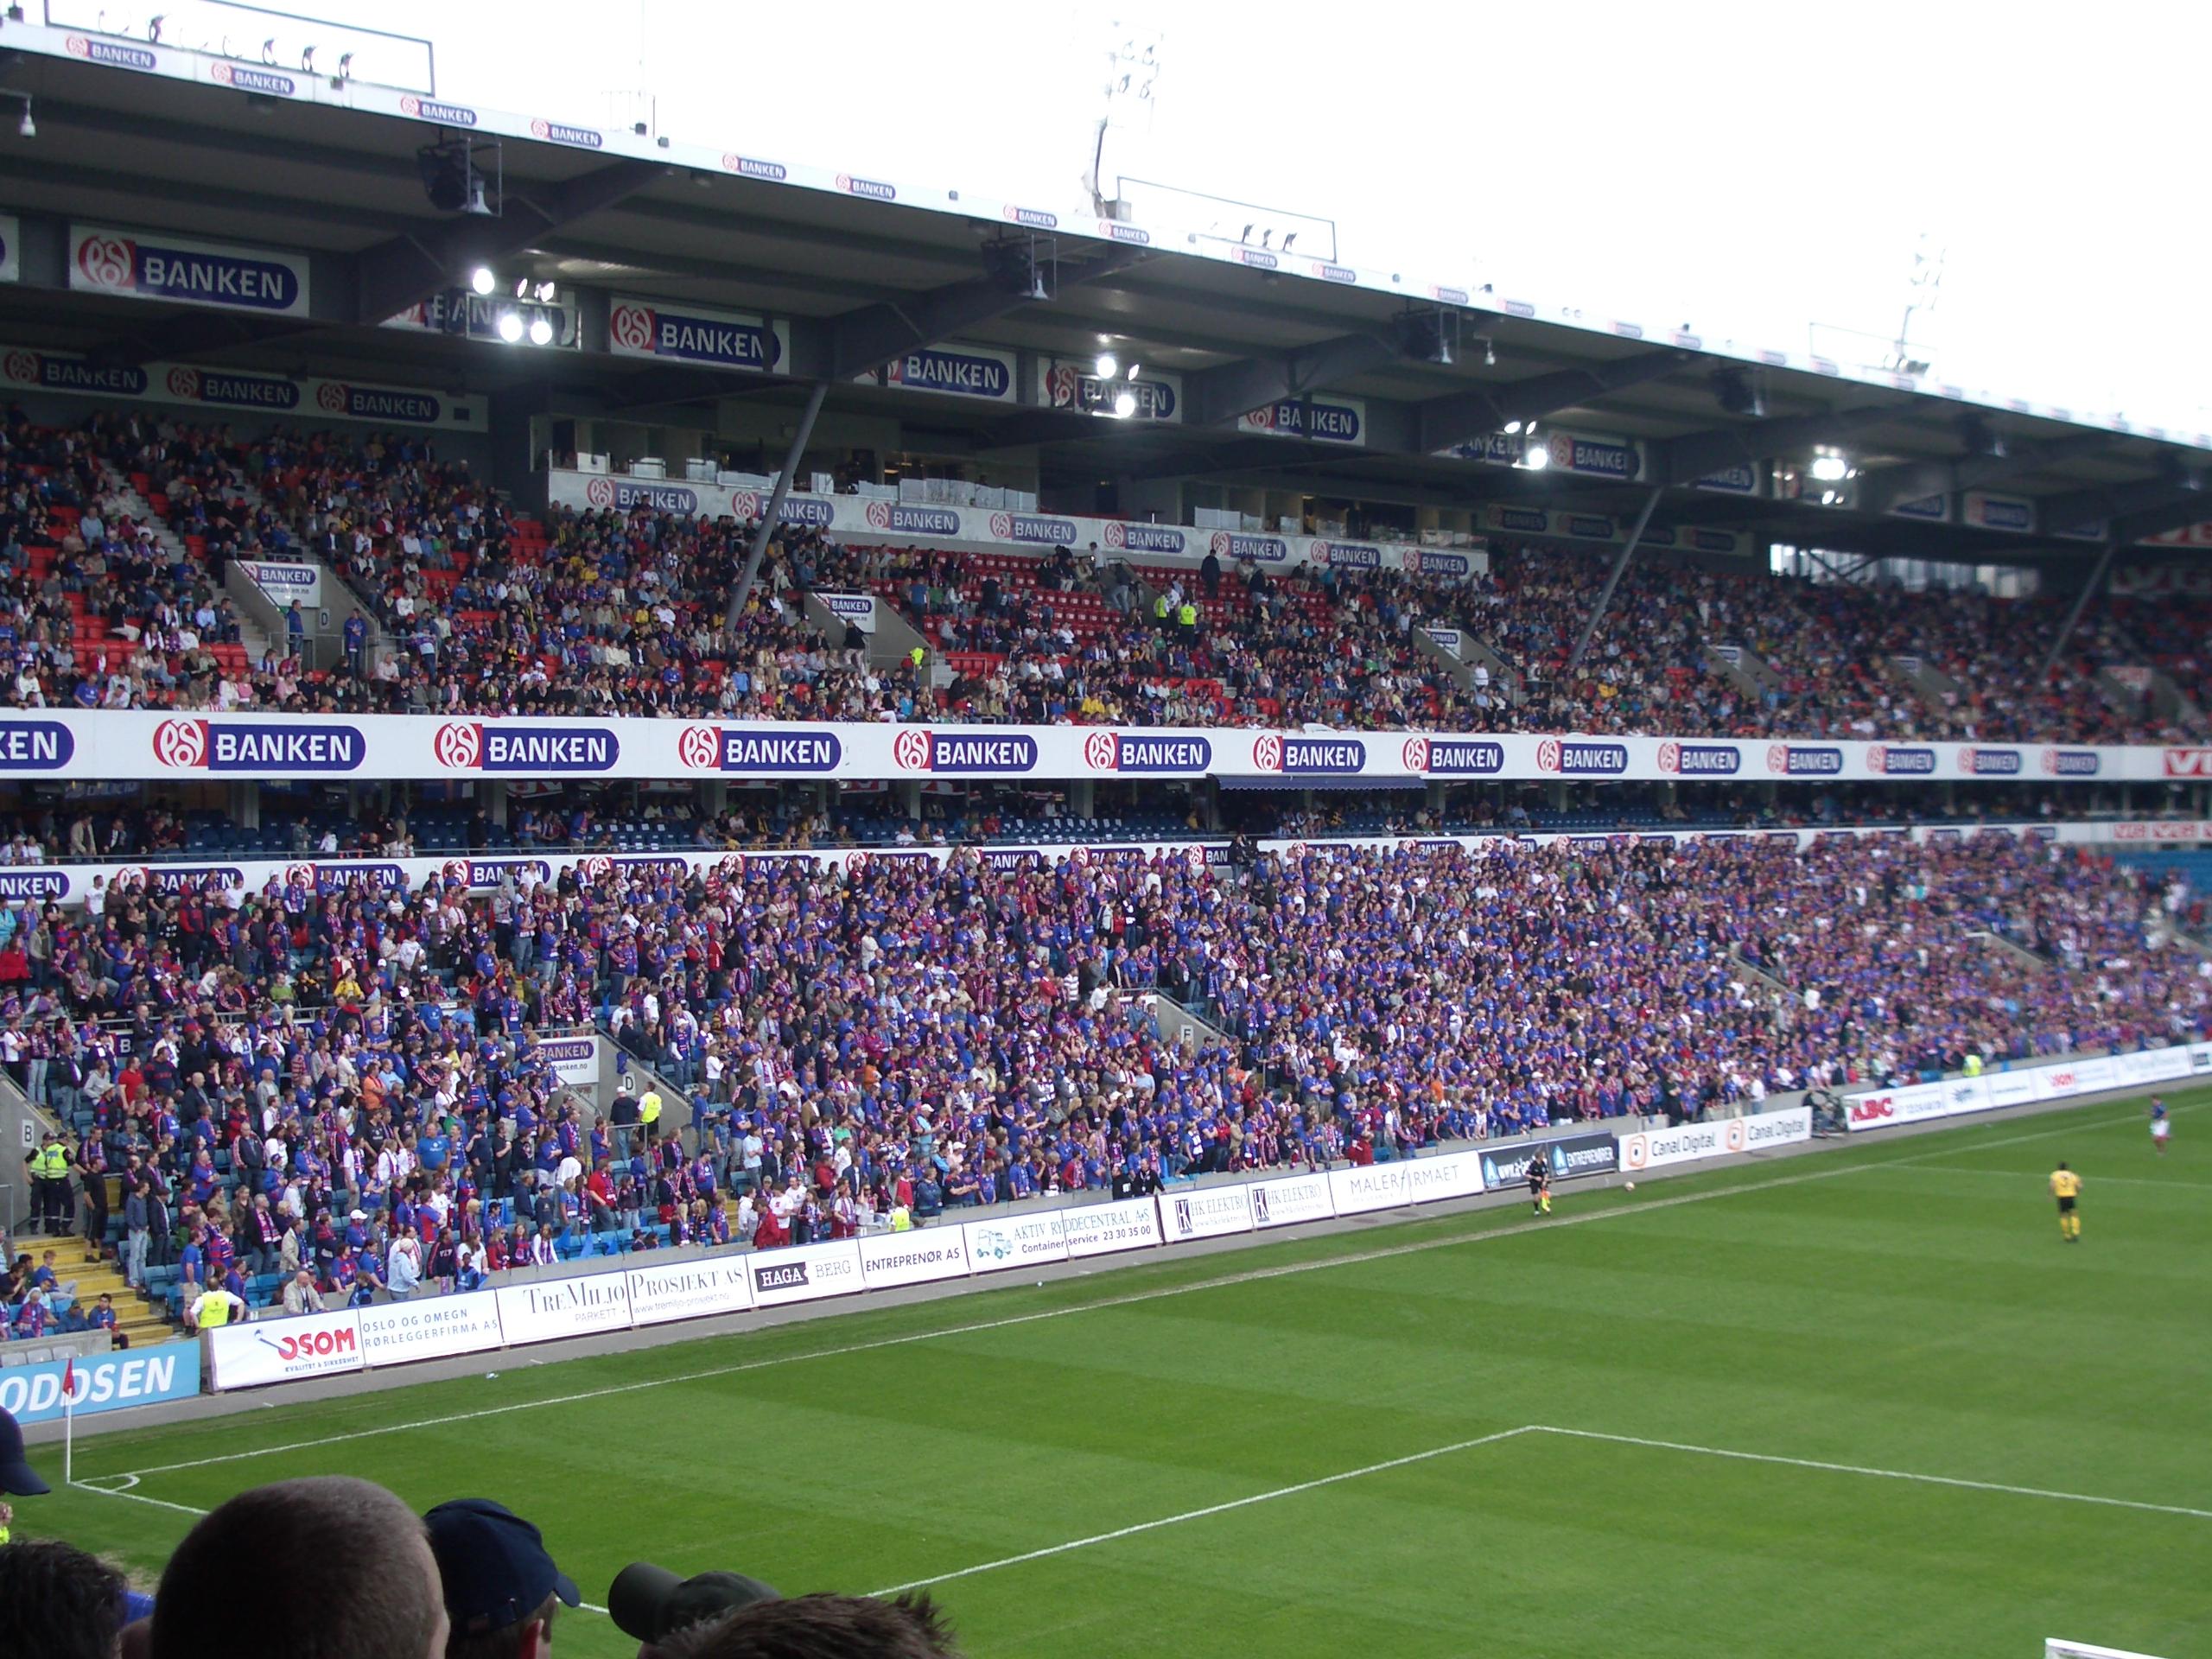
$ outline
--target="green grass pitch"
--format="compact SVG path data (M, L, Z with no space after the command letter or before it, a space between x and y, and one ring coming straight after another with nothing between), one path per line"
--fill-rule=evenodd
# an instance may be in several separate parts
M2155 1160L2140 1104L2113 1102L1608 1191L1561 1189L1553 1220L1533 1227L1520 1206L1216 1255L597 1359L539 1364L500 1356L499 1375L84 1440L79 1478L138 1473L137 1501L77 1490L19 1504L18 1532L63 1535L151 1577L198 1510L266 1479L340 1471L385 1482L419 1509L457 1495L494 1495L534 1520L591 1602L629 1560L748 1571L785 1589L868 1592L931 1580L974 1655L1833 1656L2036 1656L2053 1635L2184 1659L2212 1659L2212 1090L2175 1093L2176 1147ZM635 1648L589 1611L563 1615L556 1638L566 1659L625 1659ZM2085 1175L2083 1243L2062 1244L2044 1178L2062 1156ZM34 1451L59 1486L59 1447Z

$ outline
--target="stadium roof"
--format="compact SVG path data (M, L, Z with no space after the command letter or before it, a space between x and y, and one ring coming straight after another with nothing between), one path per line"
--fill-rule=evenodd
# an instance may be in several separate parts
M2113 532L2128 542L2212 518L2198 493L2212 437L2164 430L1623 323L1272 253L887 184L391 93L8 23L7 86L35 95L37 138L0 149L0 203L22 215L21 282L0 284L0 341L125 362L167 361L416 381L575 415L641 411L740 397L799 400L809 380L831 378L834 407L895 412L916 451L1034 454L1046 480L1198 477L1379 500L1480 508L1499 503L1633 516L1659 484L1654 522L1732 525L1797 543L1975 561L2074 553ZM68 289L69 220L308 252L314 277L311 316L266 317ZM1113 348L1180 381L1180 423L1103 420L1068 409L988 403L853 382L855 376L929 341L960 339L1075 364ZM608 296L617 293L787 320L791 345L780 377L607 354ZM458 283L477 262L575 290L582 351L529 350L375 324ZM1639 477L1488 464L1443 453L1529 418L1637 454ZM498 218L439 213L427 201L417 150L457 132L499 147L505 205ZM1244 412L1321 392L1360 407L1360 446L1303 441L1239 426ZM1772 461L1798 473L1824 444L1844 453L1856 475L1795 499L1694 487L1700 480ZM2031 517L1974 524L1891 516L1897 505L1971 491L2036 499ZM1033 257L1052 297L1027 298Z

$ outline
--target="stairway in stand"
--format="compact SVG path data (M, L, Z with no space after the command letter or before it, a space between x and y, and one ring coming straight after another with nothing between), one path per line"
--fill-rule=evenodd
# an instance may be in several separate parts
M179 1338L181 1333L137 1292L127 1288L120 1265L111 1255L93 1253L81 1236L65 1241L42 1242L38 1235L25 1233L17 1239L17 1250L29 1250L36 1256L50 1247L57 1251L57 1274L65 1287L73 1281L73 1293L79 1306L89 1311L103 1293L111 1294L118 1314L118 1332L128 1337L134 1350Z

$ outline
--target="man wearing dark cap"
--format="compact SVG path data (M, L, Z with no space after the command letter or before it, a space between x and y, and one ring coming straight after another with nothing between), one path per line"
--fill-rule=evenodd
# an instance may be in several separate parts
M579 1605L579 1591L545 1551L539 1529L491 1499L470 1498L450 1501L430 1510L425 1518L432 1553L438 1565L450 1627L445 1659L548 1659L556 1605Z
M11 1413L0 1408L0 1493L16 1496L42 1496L50 1493L50 1486L35 1472L28 1462L20 1424ZM0 1546L8 1543L13 1516L11 1506L0 1501Z
M623 1569L612 1584L608 1599L610 1614L618 1629L641 1643L639 1659L651 1659L657 1647L676 1633L756 1603L779 1599L778 1591L759 1580L734 1572L714 1571L680 1580L674 1572L651 1563L637 1562Z

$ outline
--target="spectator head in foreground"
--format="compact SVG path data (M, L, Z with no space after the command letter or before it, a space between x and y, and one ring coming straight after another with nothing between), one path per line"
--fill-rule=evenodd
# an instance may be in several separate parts
M126 1586L120 1574L95 1557L59 1541L32 1541L0 1547L0 1654L35 1656L35 1659L111 1659L127 1617Z
M657 1648L657 1659L959 1659L950 1630L931 1598L924 1592L889 1599L821 1594L758 1602L679 1633Z
M560 1572L544 1548L539 1529L493 1500L470 1497L442 1503L425 1516L431 1551L438 1567L450 1629L445 1649L448 1659L544 1659L550 1650L550 1632L556 1604L577 1606L581 1595L572 1580Z
M32 1470L27 1459L21 1426L11 1413L0 1408L0 1491L16 1496L41 1496L50 1493L50 1486Z
M242 1651L283 1655L287 1659L444 1659L448 1624L438 1573L421 1520L388 1491L357 1478L321 1477L281 1482L241 1492L200 1520L177 1548L160 1580L148 1645L149 1659L234 1659ZM235 1570L241 1560L257 1564L254 1588L242 1592Z
M641 1655L654 1654L671 1635L760 1602L778 1599L778 1592L758 1580L734 1572L706 1572L682 1580L675 1573L650 1562L635 1562L623 1569L614 1580L608 1593L608 1611L618 1629L641 1643Z

